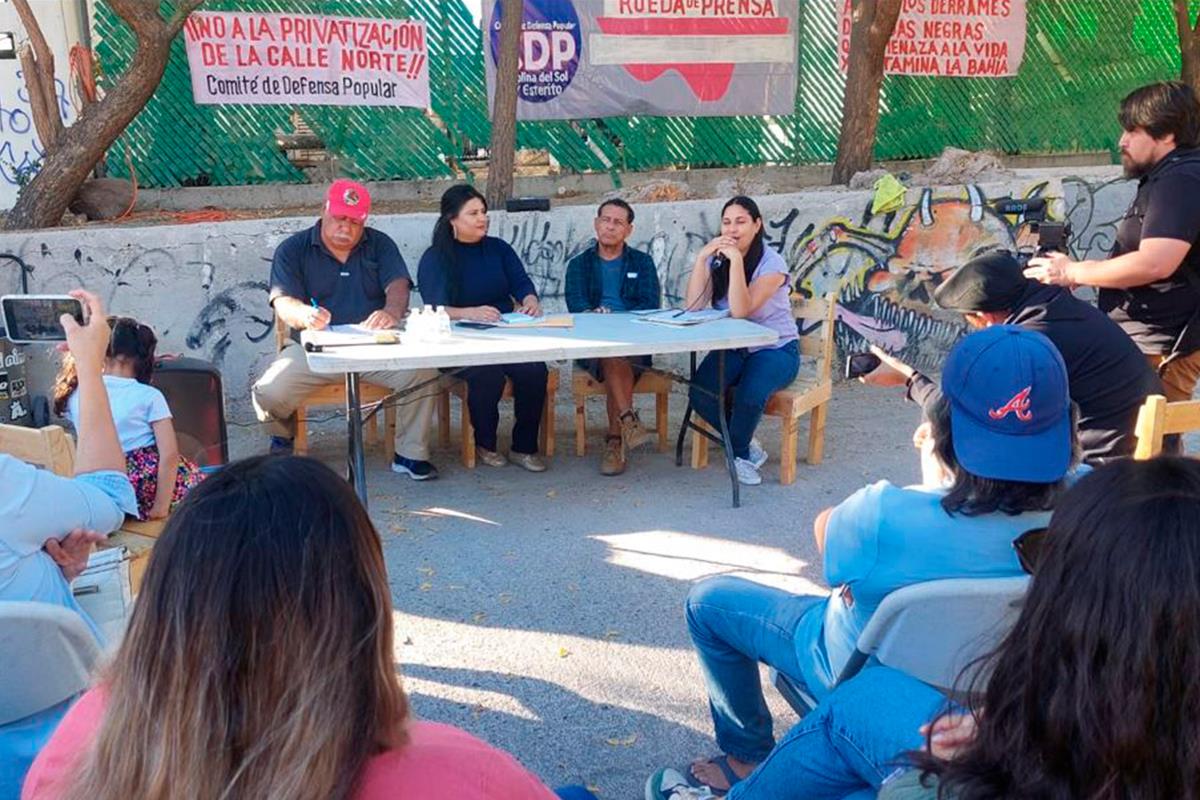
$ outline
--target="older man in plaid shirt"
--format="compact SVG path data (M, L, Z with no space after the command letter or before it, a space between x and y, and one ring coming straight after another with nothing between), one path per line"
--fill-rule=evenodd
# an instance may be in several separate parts
M596 238L594 244L567 264L565 292L568 310L573 313L608 313L660 308L660 286L656 267L648 254L627 245L635 215L631 206L621 199L610 199L600 204L594 224ZM605 385L609 425L601 468L603 475L617 475L626 471L628 451L646 442L650 438L632 406L633 392L637 372L651 364L649 356L591 359L579 364Z

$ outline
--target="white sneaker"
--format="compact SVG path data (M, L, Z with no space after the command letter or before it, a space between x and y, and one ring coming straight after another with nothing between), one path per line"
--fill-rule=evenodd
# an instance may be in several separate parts
M768 461L768 455L757 438L752 438L749 444L749 460L756 468L760 469Z
M762 480L761 476L755 464L748 460L739 457L735 459L735 470L739 483L746 485L757 485L761 484Z
M666 768L657 771L648 779L645 789L645 800L709 800L715 796L709 787L697 787L690 785L682 773L674 769Z

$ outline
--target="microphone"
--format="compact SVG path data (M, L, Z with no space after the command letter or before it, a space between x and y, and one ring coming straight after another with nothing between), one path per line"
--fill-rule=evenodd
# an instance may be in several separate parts
M724 254L719 252L710 257L709 268L714 271L723 268L727 268L730 264L730 259Z

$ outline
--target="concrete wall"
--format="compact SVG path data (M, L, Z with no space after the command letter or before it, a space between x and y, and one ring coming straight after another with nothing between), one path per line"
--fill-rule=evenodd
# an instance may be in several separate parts
M921 367L934 367L961 331L959 320L929 307L929 293L944 272L984 248L1011 247L1026 236L1026 227L994 213L987 202L1000 197L1047 196L1055 216L1067 215L1075 226L1073 245L1082 254L1093 255L1106 250L1133 191L1109 170L1090 170L1081 178L1032 170L1004 183L910 190L902 210L872 215L871 193L829 189L760 198L768 239L790 263L796 287L818 293L838 291L841 305L837 339L843 353L875 341ZM114 312L131 315L151 324L158 331L164 352L181 352L215 361L223 371L230 414L235 421L249 421L248 387L273 356L272 317L266 301L268 266L275 246L287 235L312 223L309 217L181 226L88 228L0 234L0 255L17 255L32 268L31 292L62 292L81 284L100 293ZM564 262L590 244L594 207L573 206L540 213L493 215L492 232L508 240L519 253L551 310L562 308ZM632 241L652 254L660 272L666 302L678 302L696 251L719 229L719 200L640 205ZM377 216L372 223L396 239L413 271L431 233L434 214ZM52 355L31 349L31 388L46 393L54 368ZM17 291L17 269L0 256L0 292Z

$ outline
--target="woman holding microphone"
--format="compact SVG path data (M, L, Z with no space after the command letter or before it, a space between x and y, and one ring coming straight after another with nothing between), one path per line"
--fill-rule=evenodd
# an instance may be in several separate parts
M688 395L693 408L712 428L720 430L720 413L726 414L738 481L749 486L761 483L760 469L768 457L753 435L771 394L791 384L799 369L798 333L789 300L788 267L782 256L764 244L762 215L755 201L743 195L728 200L722 209L720 235L708 243L698 254L686 289L687 309L709 306L728 311L733 318L747 319L776 331L779 336L774 344L725 351L724 386L718 386L718 353L712 351L701 361Z

